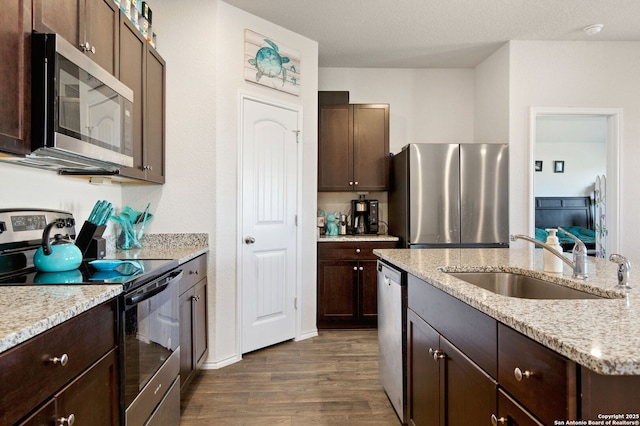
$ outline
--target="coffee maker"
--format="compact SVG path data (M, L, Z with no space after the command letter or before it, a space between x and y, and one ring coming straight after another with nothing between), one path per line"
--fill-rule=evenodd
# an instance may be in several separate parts
M379 230L378 221L378 200L365 200L364 195L360 195L358 200L351 200L351 224L352 234L377 234Z

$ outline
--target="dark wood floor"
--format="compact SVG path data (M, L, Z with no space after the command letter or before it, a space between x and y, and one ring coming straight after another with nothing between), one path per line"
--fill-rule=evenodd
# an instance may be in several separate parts
M195 378L183 402L181 426L212 425L383 425L396 426L400 423L380 384L378 372L377 330L320 330L320 336L298 342L287 342L245 355L242 361L218 370L204 370Z

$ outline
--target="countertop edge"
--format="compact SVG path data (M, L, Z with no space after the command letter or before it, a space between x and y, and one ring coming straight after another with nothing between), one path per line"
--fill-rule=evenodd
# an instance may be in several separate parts
M375 235L346 235L328 236L324 235L317 238L317 243L338 242L384 242L388 241L391 242L395 242L400 241L398 237L390 235Z
M61 286L47 286L61 292L76 292L78 300L72 305L62 307L49 315L32 322L25 321L25 325L16 327L17 330L9 332L0 339L0 354L74 317L116 297L122 292L122 285L104 285L96 286L92 285L80 286ZM33 289L33 287L20 287L20 289ZM5 287L8 289L15 289L15 287ZM85 293L92 293L86 297Z

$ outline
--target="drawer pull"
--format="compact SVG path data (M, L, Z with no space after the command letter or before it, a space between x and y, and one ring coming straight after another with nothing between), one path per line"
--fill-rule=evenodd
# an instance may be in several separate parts
M62 417L56 420L58 421L59 426L71 426L73 425L75 421L75 417L74 414L71 414L67 417Z
M356 248L355 251L356 253L360 253L361 251L361 249L360 248Z
M59 357L48 358L50 359L48 360L54 364L59 364L64 367L65 366L67 365L68 361L68 355L66 354L64 354Z
M503 417L498 418L495 414L492 414L491 417L491 422L493 426L497 426L499 424L503 424L507 423L507 419Z
M443 352L439 350L433 350L431 347L429 350L429 354L432 356L435 361L445 358L445 356Z
M523 378L528 378L530 377L534 374L526 369L524 372L519 368L517 366L514 371L515 380L519 382L523 380Z

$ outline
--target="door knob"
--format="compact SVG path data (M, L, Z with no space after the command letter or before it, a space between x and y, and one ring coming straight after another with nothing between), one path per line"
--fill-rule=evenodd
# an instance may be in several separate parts
M247 236L246 238L245 236L244 242L247 244L251 244L255 243L255 238L251 237L252 236Z

